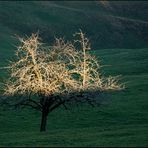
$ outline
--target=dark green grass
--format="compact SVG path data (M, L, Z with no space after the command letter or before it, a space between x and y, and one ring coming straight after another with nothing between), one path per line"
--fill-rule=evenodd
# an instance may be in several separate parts
M76 31L80 28L85 32L92 41L92 45L96 51L92 51L101 61L104 66L101 71L106 75L122 75L122 82L125 82L126 88L124 91L113 93L105 99L104 104L98 108L94 108L87 106L72 107L70 111L67 111L61 108L51 113L48 118L47 133L39 133L40 123L40 113L30 109L18 110L7 109L0 108L0 146L53 146L89 146L109 146L116 147L125 146L148 147L148 62L148 48L142 48L147 47L146 32L146 25L128 22L124 23L113 19L106 18L103 14L110 14L147 21L147 16L145 12L147 4L147 1L138 5L138 12L136 9L137 6L135 2L135 9L131 9L131 5L126 5L126 14L120 7L115 11L107 10L107 9L99 5L99 8L94 2L90 4L90 2L84 4L80 2L75 3L65 2L60 3L56 2L51 2L54 4L58 4L58 6L51 6L50 3L39 2L0 2L0 66L7 66L8 60L14 58L14 53L15 49L14 45L18 45L17 41L14 37L15 34L21 35L30 34L37 31L39 29L44 41L51 43L54 35L59 36L64 36L68 38ZM7 74L5 70L0 70L0 80L4 79ZM111 23L118 24L120 26L115 26ZM80 9L83 11L78 11Z
M148 71L144 68L148 66L148 62L146 62L145 56L147 53L147 49L139 49L135 50L129 49L103 49L94 53L102 59L102 64L109 64L112 66L101 68L107 76L110 73L114 75L117 74L122 74L123 76L122 82L126 82L126 88L123 92L112 93L110 97L106 100L102 106L98 108L94 108L87 106L72 107L72 109L67 111L61 108L51 113L48 118L48 125L46 133L39 133L40 121L40 113L33 110L28 109L20 110L1 110L0 115L0 145L3 146L126 146L148 146L148 103L147 99L148 93L147 94L148 78ZM142 56L145 61L142 65ZM138 65L133 63L141 63L141 66ZM119 65L122 63L122 66Z
M92 1L83 2L79 1L75 2L61 2L57 1L43 2L39 1L39 2L34 1L16 2L4 2L0 1L0 31L5 33L4 35L9 41L11 36L15 34L24 35L26 34L29 35L33 32L37 32L39 30L42 38L48 42L52 42L54 36L65 36L66 39L70 39L73 34L81 28L89 37L91 41L93 47L98 49L105 48L142 48L147 47L147 39L148 23L147 12L148 2L141 2L137 3L132 1L126 2L111 2L111 8L105 7L98 2ZM2 37L0 40L3 39L3 35L0 35Z

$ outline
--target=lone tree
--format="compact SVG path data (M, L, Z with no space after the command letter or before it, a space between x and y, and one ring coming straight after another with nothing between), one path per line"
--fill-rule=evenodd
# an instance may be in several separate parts
M56 38L55 43L51 46L41 43L41 40L38 36L38 34L33 34L25 39L23 38L19 38L20 43L21 43L16 52L16 60L10 63L8 67L10 74L9 80L6 81L3 88L4 92L3 95L8 97L12 97L19 96L19 100L14 99L15 105L29 106L41 112L42 114L41 122L40 131L46 131L47 115L54 110L62 105L66 108L70 102L75 103L79 102L84 103L88 103L94 105L98 103L97 99L101 93L106 91L113 90L120 90L123 88L121 84L118 84L118 77L105 77L101 75L100 70L100 64L96 58L89 53L90 47L89 41L81 31L74 35L79 39L72 42L65 41L61 38Z

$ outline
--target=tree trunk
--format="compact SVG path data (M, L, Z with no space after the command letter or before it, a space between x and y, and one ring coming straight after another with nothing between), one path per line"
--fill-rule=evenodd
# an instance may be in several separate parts
M40 132L42 132L46 131L47 119L48 114L44 111L42 111L42 117L41 121Z
M54 103L51 97L51 96L46 97L44 96L45 97L41 98L40 102L42 106L42 117L41 121L40 132L42 132L46 131L47 119L48 113L49 115L49 110L50 106Z

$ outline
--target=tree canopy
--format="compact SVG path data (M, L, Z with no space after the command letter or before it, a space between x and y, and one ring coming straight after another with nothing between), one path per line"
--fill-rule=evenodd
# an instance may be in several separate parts
M66 102L83 102L91 104L96 103L98 99L93 95L96 93L98 98L100 93L112 90L119 90L123 89L123 85L118 82L118 76L114 77L112 76L106 77L102 75L100 70L101 66L99 60L95 56L90 54L89 50L91 49L89 41L82 32L81 30L74 35L77 39L72 42L63 40L62 38L56 38L55 42L52 46L42 43L40 38L39 38L38 34L33 34L29 37L25 38L19 38L20 45L17 49L16 54L16 60L9 63L9 67L10 77L6 82L4 88L4 96L13 96L17 95L21 96L25 96L25 98L19 100L16 104L19 105L30 106L36 109L41 111L43 113L43 117L47 117L48 113L62 105L66 108ZM41 130L45 130L45 118L43 118L43 126ZM36 95L36 98L32 97Z

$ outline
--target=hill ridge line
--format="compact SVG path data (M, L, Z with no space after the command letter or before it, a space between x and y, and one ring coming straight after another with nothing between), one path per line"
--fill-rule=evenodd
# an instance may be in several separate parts
M120 16L116 16L108 14L109 15L102 14L104 15L100 14L103 16L109 17L107 16L112 17L122 20L131 21L137 23L139 23L148 24L148 21L139 20L138 18L138 20L136 19L129 18ZM70 7L62 6L56 4L50 3L50 6L53 6L58 8L65 9L71 11L80 12L88 16L88 14L83 10Z

